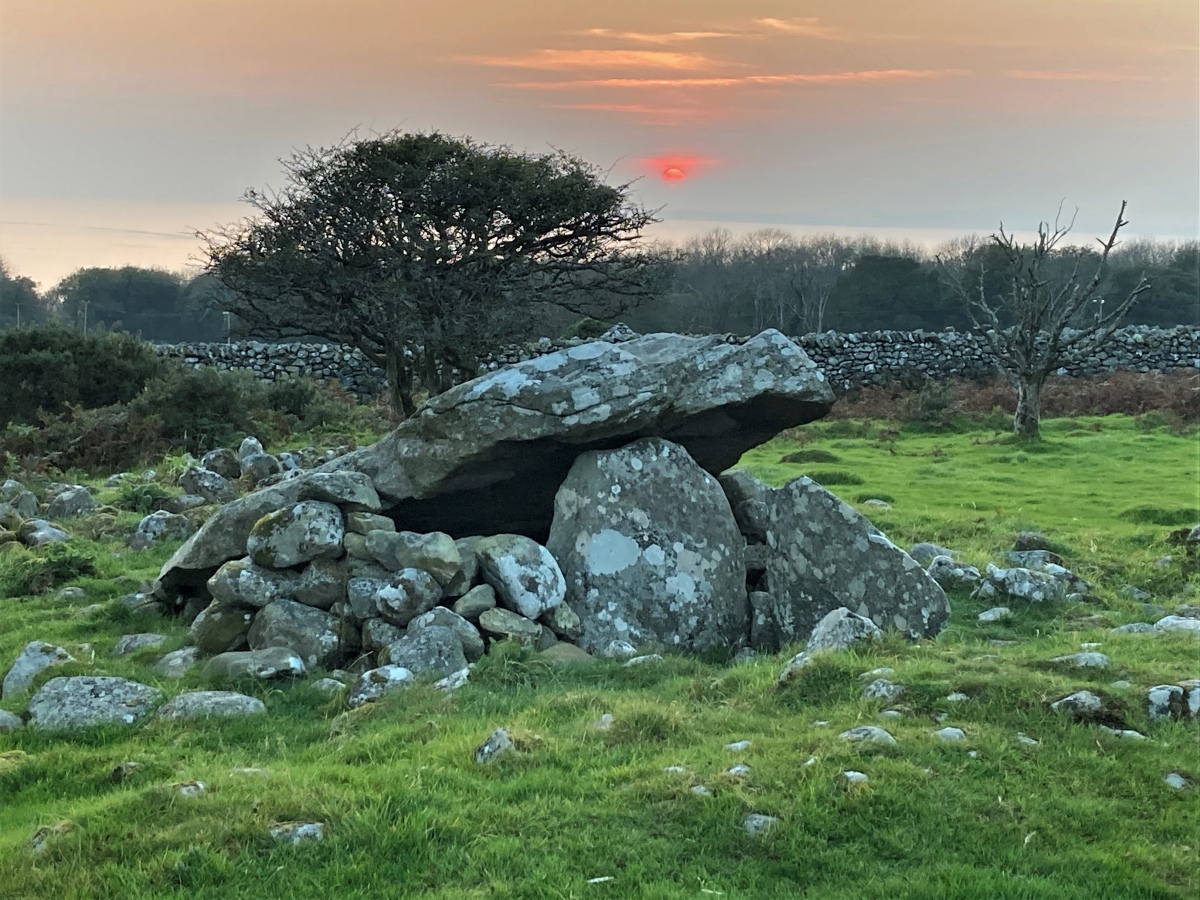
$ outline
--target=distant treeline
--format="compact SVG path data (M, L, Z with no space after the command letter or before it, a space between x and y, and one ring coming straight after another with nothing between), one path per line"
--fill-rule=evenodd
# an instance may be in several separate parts
M727 332L750 334L771 326L791 335L828 330L846 331L967 329L971 325L964 309L938 276L937 254L973 254L983 272L1002 271L1001 265L989 266L987 242L963 238L932 251L912 245L883 242L868 236L853 238L825 235L797 238L774 228L739 236L716 228L679 246L661 246L656 298L624 314L621 319L638 331ZM11 272L0 259L0 328L54 319L85 329L101 328L139 333L146 340L171 343L222 340L229 324L217 304L223 287L208 275L191 276L139 267L81 269L41 292L31 280ZM1200 243L1130 240L1119 246L1109 260L1109 296L1124 296L1144 272L1153 288L1132 308L1128 323L1162 326L1200 323ZM549 312L524 338L560 333L578 320L578 315ZM1000 290L1004 285L988 284L989 290Z

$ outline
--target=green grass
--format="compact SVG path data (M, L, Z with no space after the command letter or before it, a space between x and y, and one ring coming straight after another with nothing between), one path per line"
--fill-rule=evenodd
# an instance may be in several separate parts
M801 428L803 449L835 452L841 469L863 479L846 498L887 497L890 510L862 509L899 544L930 539L957 549L974 565L997 560L1019 530L1043 530L1096 589L1089 603L1021 608L1009 621L980 625L975 615L988 605L955 594L951 623L937 640L907 644L894 635L866 652L829 655L782 692L773 682L788 653L738 666L670 656L659 666L554 669L514 650L491 654L453 697L421 686L375 707L349 714L305 684L248 687L267 704L269 715L248 721L151 725L63 738L24 731L0 737L0 897L306 897L1145 898L1192 897L1200 887L1200 787L1174 792L1161 779L1174 770L1200 785L1198 723L1150 723L1143 704L1147 686L1200 675L1200 643L1182 636L1112 635L1090 615L1114 624L1146 618L1139 604L1118 595L1126 582L1147 588L1164 607L1196 601L1197 578L1164 540L1179 511L1197 507L1197 442L1162 430L1143 433L1127 418L1047 421L1045 444L1026 446L990 433L880 435L878 424L831 422ZM110 600L153 573L172 547L134 554L105 537L80 543L96 555L97 574L77 579L86 600L54 600L53 594L0 600L0 669L32 638L91 648L69 671L125 675L174 693L202 686L195 672L179 683L160 681L148 667L163 649L115 659L111 647L122 633L158 629L185 643L182 626L107 608L89 618L71 615L79 606ZM1084 687L1103 692L1147 741L1122 741L1050 713L1045 702ZM892 666L909 716L879 721L880 703L862 700L863 672ZM781 438L748 454L742 464L776 484L803 473L807 463L780 464L799 443ZM326 840L293 848L274 845L267 828L287 820L324 820ZM1045 662L1095 640L1114 662L1108 671L1076 674ZM491 766L475 766L471 752L497 726L509 727L522 751ZM847 727L884 724L900 744L880 752L855 750L835 737ZM783 824L768 838L750 838L739 827L749 811L779 816ZM941 714L969 735L965 745L942 744L931 735ZM37 827L69 822L36 857L28 843ZM179 797L170 785L196 778L209 786L200 798ZM126 759L142 763L134 777L117 785L107 775ZM865 789L845 790L839 774L849 768L871 776ZM752 767L744 780L723 773L738 761ZM608 732L589 727L605 712L615 717ZM735 754L723 745L745 738L753 747ZM1154 560L1173 551L1177 561L1161 569ZM1038 747L1016 742L1018 731L1040 740ZM951 691L966 692L969 703L946 702ZM707 784L710 799L689 791Z

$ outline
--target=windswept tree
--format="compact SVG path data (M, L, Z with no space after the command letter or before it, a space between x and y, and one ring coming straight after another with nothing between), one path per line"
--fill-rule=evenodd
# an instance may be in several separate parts
M1144 276L1117 295L1106 289L1110 256L1117 245L1120 230L1127 225L1124 200L1108 239L1098 239L1099 249L1063 245L1075 222L1061 224L1061 211L1052 228L1046 221L1039 224L1037 238L1030 244L1022 243L1002 228L986 243L961 243L956 253L939 255L938 261L946 281L965 306L977 333L985 338L999 370L1018 390L1013 431L1024 438L1040 438L1041 393L1048 376L1073 357L1093 352L1107 342L1135 302L1151 286Z
M45 309L38 295L36 283L32 279L12 273L7 263L0 257L0 328L14 326L35 324L45 319Z
M553 303L581 315L609 318L650 294L657 256L642 249L637 239L655 215L630 199L628 184L608 186L595 166L561 152L532 154L438 134L394 132L365 139L350 139L332 148L306 149L285 160L286 186L278 192L248 191L244 198L258 215L207 235L208 271L230 291L216 300L244 330L266 337L313 335L355 346L386 371L395 411L413 414L415 378L433 393L477 372L479 360L496 343L527 332L536 304Z

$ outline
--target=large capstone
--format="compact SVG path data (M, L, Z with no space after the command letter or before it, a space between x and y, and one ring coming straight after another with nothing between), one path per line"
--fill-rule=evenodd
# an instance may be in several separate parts
M764 569L756 589L769 595L775 632L781 643L807 641L817 623L828 613L842 606L884 629L894 629L913 639L936 635L949 620L949 606L944 591L913 558L894 544L862 515L806 476L773 490L741 471L727 474L720 479L742 531L748 535L761 535L764 542L756 555Z
M682 446L652 437L616 450L587 452L577 459L558 493L548 547L565 572L568 604L579 616L583 632L578 644L596 653L617 639L635 645L652 644L687 652L736 647L748 633L748 612L743 539L718 480L698 466Z
M224 506L167 562L160 575L160 596L197 591L220 563L243 556L249 530L260 517L316 490L315 477L326 472L365 473L378 492L383 509L406 529L419 532L443 531L456 535L519 533L544 542L553 516L554 495L580 452L618 448L643 437L661 437L682 445L701 468L715 475L735 464L745 452L783 430L824 416L835 399L823 374L795 343L771 329L740 344L729 344L720 336L692 337L653 333L621 343L598 341L558 351L482 376L437 396L376 445L351 452L310 473L248 495Z

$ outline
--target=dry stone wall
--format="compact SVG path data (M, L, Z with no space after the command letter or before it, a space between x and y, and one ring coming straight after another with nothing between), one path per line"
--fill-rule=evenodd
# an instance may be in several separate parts
M923 374L932 379L955 377L985 379L995 372L981 339L974 334L949 330L938 332L813 333L794 339L824 372L835 389ZM291 375L336 382L362 400L376 395L386 387L385 373L355 349L334 344L239 342L158 345L158 352L196 367L247 370L268 381ZM1200 367L1200 328L1185 325L1167 329L1133 325L1117 331L1107 347L1068 363L1058 374L1076 376L1096 375L1118 370L1148 372ZM540 341L501 350L486 365L491 370L585 342L579 339L557 341L543 337ZM741 344L747 338L728 334L728 343ZM615 340L633 336L633 332L616 330Z

